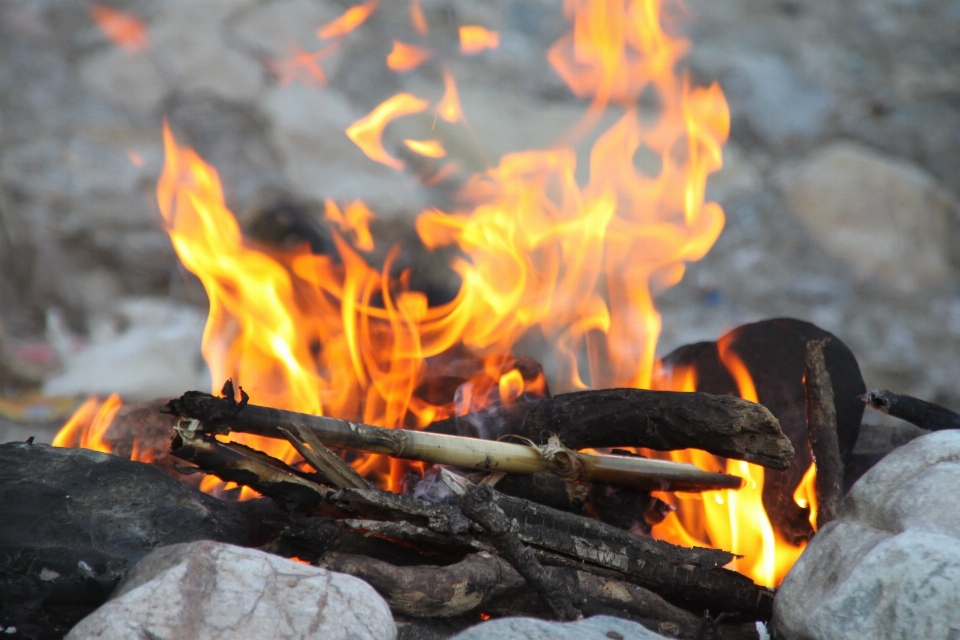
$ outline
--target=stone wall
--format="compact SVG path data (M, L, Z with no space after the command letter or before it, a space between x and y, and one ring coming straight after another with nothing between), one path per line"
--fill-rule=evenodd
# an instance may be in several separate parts
M223 177L229 204L240 217L270 193L284 192L305 200L364 198L380 218L396 221L380 233L406 236L420 207L443 200L444 193L416 186L410 175L370 162L342 131L398 90L434 97L443 91L434 62L410 73L393 74L382 64L394 37L414 41L405 0L384 0L372 18L320 61L326 84L306 69L276 65L298 50L317 51L316 27L338 16L353 3L330 0L124 0L109 5L139 17L148 27L149 46L133 53L110 43L93 21L87 4L65 0L5 0L0 8L0 312L7 340L23 340L49 333L49 309L59 309L70 332L89 340L118 331L115 309L125 297L156 296L203 307L202 289L179 266L161 226L153 195L162 162L161 121L166 116L178 137L196 148ZM725 328L764 317L790 315L812 321L842 337L859 357L869 386L886 386L960 407L960 309L956 244L960 167L960 8L947 0L858 0L836 4L805 0L689 0L690 66L698 82L721 81L734 118L723 171L711 179L709 193L724 205L729 222L715 249L660 299L664 318L663 353L684 342L714 338ZM558 2L547 0L423 1L432 43L459 80L464 105L477 136L445 141L469 169L478 169L507 151L545 146L577 119L582 109L543 58L544 49L567 29ZM456 27L474 23L501 30L501 47L470 58L456 55Z

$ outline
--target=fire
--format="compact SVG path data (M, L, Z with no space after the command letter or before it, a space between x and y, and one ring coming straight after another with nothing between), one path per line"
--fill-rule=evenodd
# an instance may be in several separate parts
M403 162L389 154L383 147L382 138L384 130L389 123L401 117L426 110L430 104L410 94L400 93L387 100L374 109L369 115L353 124L346 131L347 136L371 159L401 171L404 167Z
M104 441L104 437L117 412L123 406L118 394L112 394L102 404L96 396L87 399L60 430L53 441L53 446L62 447L80 447L107 453L111 453L111 447Z
M267 66L279 79L280 85L287 85L297 80L306 85L326 85L326 75L319 63L324 58L330 55L335 49L334 45L329 45L315 52L307 52L299 44L295 44L292 55L285 59L267 61Z
M464 26L459 28L460 47L462 52L467 55L473 55L481 52L487 49L496 49L499 45L499 33L495 31L491 31L479 26L471 25L473 26Z
M350 8L339 17L318 29L317 36L322 39L332 39L342 37L353 31L367 20L377 7L378 3L377 0L368 0L367 2Z
M551 47L547 58L576 95L591 100L581 124L552 149L515 152L465 182L453 211L425 210L417 217L416 230L426 247L454 246L462 256L450 265L462 280L454 300L435 306L410 286L411 271L395 269L400 247L389 249L382 268L371 267L365 256L376 248L368 226L374 214L361 202L325 204L338 255L313 255L307 246L267 251L247 243L227 206L217 172L164 128L165 165L157 189L158 203L171 241L184 266L201 279L211 305L202 348L217 390L228 377L240 382L256 404L358 420L385 427L422 428L435 420L546 393L547 377L510 355L519 341L531 336L552 347L550 384L557 391L611 387L695 389L695 371L660 372L654 380L656 343L661 322L652 298L681 279L687 262L699 260L715 242L725 222L721 206L703 199L707 176L722 166L721 148L729 133L729 112L720 86L698 87L676 69L689 44L661 29L659 0L566 0L573 31ZM748 479L743 491L661 496L679 508L654 530L658 536L684 544L713 545L744 555L733 566L761 583L775 585L801 550L781 544L762 509L763 468L687 450L672 455L708 470L725 470ZM371 159L401 172L407 168L383 139L389 123L430 110L446 122L465 124L454 78L443 69L444 94L435 102L404 92L388 98L344 132ZM422 467L379 456L364 456L353 459L354 468L391 490L401 489L405 474ZM431 367L442 361L475 363L453 397L434 397L421 388ZM339 38L360 26L377 7L374 0L353 7L317 32L321 38ZM460 28L461 51L469 55L499 45L499 33L472 26ZM609 104L616 104L617 120L596 135L585 171L578 171L577 142L596 127ZM291 463L298 458L287 443L236 434L233 438ZM746 399L757 399L749 374L732 351L722 355ZM446 153L439 139L407 139L402 144L417 154L438 159ZM396 71L412 67L411 46L397 42L387 64ZM410 2L411 23L417 33L428 33L419 2ZM656 172L639 171L633 160L639 151L659 161ZM644 91L658 96L656 114L639 104ZM222 484L207 477L203 486L209 491Z
M136 54L147 50L150 46L150 40L146 27L142 21L135 16L95 3L89 6L91 15L104 35L115 45L123 49L130 54Z
M426 157L435 158L440 158L446 155L445 151L440 140L430 139L432 140L419 140L405 139L404 143L408 148L417 153Z
M455 81L453 77L448 71L444 70L443 77L445 90L442 98L436 106L436 111L440 118L450 123L454 123L463 120L463 115L462 110Z
M648 455L691 463L701 468L734 474L746 479L745 487L738 491L717 491L698 494L663 494L658 497L677 508L652 530L656 538L687 546L707 546L725 549L737 555L730 567L750 577L759 584L771 587L778 586L806 545L793 546L781 538L773 528L763 506L764 467L743 461L723 459L701 451L687 450L674 452L644 452ZM736 381L740 397L755 402L759 402L753 379L744 363L731 348L732 334L717 342L720 360ZM675 367L657 380L657 388L685 391L696 391L696 371L691 367ZM812 464L793 497L801 507L809 507L814 515L816 510L816 496L813 488L814 468Z
M428 60L432 57L432 52L426 49L394 40L393 43L393 48L386 58L386 62L389 69L399 72L409 71L416 68Z
M411 25L418 34L422 36L428 35L429 31L428 25L424 16L420 0L411 0L410 7L410 11Z

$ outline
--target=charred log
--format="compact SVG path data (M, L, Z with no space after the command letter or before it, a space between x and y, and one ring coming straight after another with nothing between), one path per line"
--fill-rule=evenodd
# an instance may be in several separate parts
M825 367L824 352L828 339L822 338L809 341L806 348L804 381L806 398L806 408L809 444L816 464L816 485L818 497L817 526L818 530L836 517L837 509L844 494L844 467L839 448L835 404L830 376Z
M631 389L608 389L565 394L533 401L514 403L434 423L426 430L436 433L477 436L487 433L495 437L507 434L519 435L540 442L546 442L549 435L556 434L566 446L574 449L608 447L644 447L659 450L696 448L727 457L742 459L776 469L787 469L794 452L774 416L763 407L738 398L700 393L688 393Z
M324 445L479 470L526 474L549 471L567 480L593 481L655 490L698 491L742 487L742 479L732 475L702 471L692 465L637 457L602 455L574 451L552 435L544 447L403 429L390 429L323 416L316 416L248 404L249 397L241 391L241 402L234 401L232 384L228 381L224 388L224 398L191 390L168 404L169 411L193 422L191 428L211 435L236 431L274 438L286 438L302 429L311 430ZM770 414L758 406L736 400L758 412ZM714 399L722 405L733 399ZM768 426L776 429L775 421ZM780 434L780 440L790 446Z
M886 390L878 389L870 392L860 397L866 404L879 411L903 420L923 429L931 431L960 428L960 415L944 407L903 394L894 393Z
M808 443L803 380L806 343L812 339L829 338L824 350L825 367L831 378L837 422L838 440L844 464L850 459L859 431L864 406L859 397L867 392L856 359L851 351L834 335L810 323L790 318L777 318L741 326L720 339L745 364L753 379L760 403L773 412L797 453L790 467L783 471L765 471L763 504L774 528L789 542L796 545L813 535L807 512L793 501L793 494L812 461ZM719 394L739 395L737 383L720 360L717 342L703 342L680 347L663 359L665 367L693 367L696 372L696 390Z
M332 570L356 576L370 583L386 600L395 614L419 617L453 617L481 611L498 615L544 615L547 611L519 573L504 559L485 553L471 554L458 563L441 567L435 566L402 567L362 556L337 552L319 558L318 564ZM615 615L643 622L649 629L675 637L693 638L701 622L700 617L671 604L652 592L632 584L579 571L572 571L567 573L581 594L583 611L589 615L602 614ZM708 634L704 638L723 638L727 640L753 640L758 637L754 623L721 625L714 636Z

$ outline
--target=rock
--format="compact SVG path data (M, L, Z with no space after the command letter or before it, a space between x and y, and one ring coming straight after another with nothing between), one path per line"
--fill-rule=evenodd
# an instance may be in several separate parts
M245 544L249 535L245 519L229 504L208 496L165 475L159 468L90 450L54 448L46 445L13 443L0 445L0 626L16 626L20 638L59 638L82 617L104 601L128 569L157 546L207 539Z
M163 69L169 82L181 92L209 92L229 100L248 100L256 97L262 88L263 75L256 59L228 46L222 35L224 21L235 12L250 4L247 0L219 0L201 5L183 0L162 3L150 26L150 36L154 43L159 67Z
M848 142L836 142L822 149L800 164L781 171L778 177L786 202L814 237L828 253L849 263L860 280L878 280L884 285L904 294L944 283L950 275L950 249L949 220L956 206L928 173L911 163L884 155L860 144Z
M932 638L954 638L960 628L960 508L953 489L960 483L960 432L942 431L915 439L886 456L854 485L841 505L838 519L824 527L813 539L782 584L774 603L773 635L781 640Z
M250 640L269 638L277 640L311 639L322 640L392 640L397 633L388 605L367 583L354 577L303 564L261 551L208 541L160 547L141 561L116 589L107 603L75 626L65 638L72 640L124 640L133 637Z
M608 640L612 638L620 640L660 640L666 637L649 630L637 623L608 616L595 616L581 621L564 623L543 621L539 619L522 617L504 618L485 622L466 630L455 636L450 640Z
M110 48L90 55L81 62L79 69L80 78L86 88L103 97L113 104L132 111L151 112L157 108L167 91L166 85L150 57L142 55L132 56L119 48Z
M64 370L58 375L47 379L42 387L46 395L81 395L118 393L127 400L145 400L163 396L177 396L188 390L209 388L209 377L200 358L200 346L204 324L203 315L194 308L152 299L127 299L118 307L118 315L125 327L122 332L107 336L76 353L65 355Z

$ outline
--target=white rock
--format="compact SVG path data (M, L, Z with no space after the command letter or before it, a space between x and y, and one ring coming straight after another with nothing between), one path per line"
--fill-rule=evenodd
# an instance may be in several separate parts
M838 518L817 534L784 581L775 600L773 630L779 640L885 639L904 638L955 638L960 631L960 509L955 490L960 484L960 432L944 431L918 438L891 453L862 477L843 501Z
M263 74L258 60L229 47L223 38L224 23L233 13L249 3L244 0L235 2L228 0L200 3L179 0L161 3L161 9L151 23L150 35L154 44L152 50L158 66L168 83L180 90L206 90L230 100L245 100L253 98L260 92L263 84Z
M279 0L281 1L255 5L237 17L230 25L230 34L246 47L275 59L282 59L292 54L295 44L311 52L321 49L323 43L317 38L317 31L320 26L334 20L342 14L344 8L328 3L318 3L311 0ZM333 72L324 64L329 76Z
M564 623L546 621L533 618L520 617L492 620L472 627L455 636L450 640L607 640L611 638L619 638L625 640L661 640L666 637L647 629L638 623L608 616L595 616L581 621Z
M137 111L151 111L157 107L167 91L167 86L155 67L151 57L143 54L132 55L117 47L111 47L87 56L81 63L79 69L80 79L86 88L108 100L118 106Z
M849 142L839 142L822 149L800 164L780 171L778 179L788 205L827 252L851 264L856 276L864 280L875 279L900 292L914 292L919 288L942 284L950 275L949 250L949 218L957 207L930 175L911 163L883 155L863 145Z
M190 307L175 305L164 300L144 299L129 299L120 303L117 313L121 321L127 325L120 333L106 335L78 352L61 354L64 364L63 372L44 381L43 390L46 395L79 395L119 393L125 400L146 400L158 397L177 396L190 389L204 389L210 386L209 377L200 357L200 347L205 320L200 312Z
M357 578L302 564L257 550L208 541L160 547L138 563L112 594L109 601L73 628L66 637L70 640L126 640L130 638L188 638L192 640L300 640L393 640L397 633L387 604L368 584Z

